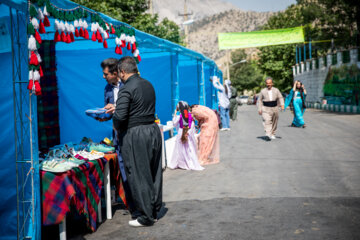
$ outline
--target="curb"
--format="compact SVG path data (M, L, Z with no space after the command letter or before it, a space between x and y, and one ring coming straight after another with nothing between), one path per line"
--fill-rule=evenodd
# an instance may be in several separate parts
M306 102L307 109L308 108L312 108L317 109L330 111L334 112L351 113L356 114L360 114L360 106L352 105L346 105L330 104L326 104L314 103Z

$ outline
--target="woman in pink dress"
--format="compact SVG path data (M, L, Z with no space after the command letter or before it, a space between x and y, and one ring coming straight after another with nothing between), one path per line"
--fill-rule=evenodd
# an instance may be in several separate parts
M214 111L209 108L205 106L199 105L192 105L192 115L199 123L201 131L198 140L198 157L201 165L214 164L219 162L219 137L218 130L219 132L218 120L216 115Z
M195 125L191 114L189 110L189 106L186 102L180 101L177 105L173 119L173 123L176 128L178 133L176 137L174 150L170 161L167 166L172 169L179 168L190 170L203 170L204 168L200 165L198 160L196 143L195 132ZM179 110L180 114L176 114Z

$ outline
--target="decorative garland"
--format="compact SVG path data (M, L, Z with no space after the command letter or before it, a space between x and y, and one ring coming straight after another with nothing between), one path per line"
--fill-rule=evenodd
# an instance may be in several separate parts
M79 38L90 39L90 35L88 31L90 21L91 41L102 43L104 48L108 48L107 40L111 34L115 36L115 53L121 55L125 49L131 51L137 63L141 61L140 53L136 41L134 28L128 26L124 24L116 26L105 21L97 12L78 6L72 9L63 9L56 6L48 0L32 0L29 3L29 13L30 17L27 30L28 34L29 66L29 80L28 89L37 95L41 95L40 78L44 75L40 65L42 61L38 51L42 41L40 34L46 33L45 27L50 27L50 22L48 18L50 16L55 19L55 27L54 42L60 42L71 43L77 40L74 37Z

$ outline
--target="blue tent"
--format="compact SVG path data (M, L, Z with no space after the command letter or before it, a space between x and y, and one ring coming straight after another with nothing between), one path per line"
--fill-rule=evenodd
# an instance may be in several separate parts
M0 239L21 239L26 238L39 239L41 226L38 145L37 104L36 95L29 96L29 92L26 88L28 81L28 55L26 30L29 17L28 0L1 0L0 7L0 86L2 90L0 94L0 132L1 152L0 161L3 166L0 171L1 182L0 187L0 221L8 224L0 224ZM120 56L114 53L115 41L109 38L107 50L101 44L87 40L76 41L70 44L62 43L56 43L56 75L58 84L60 143L78 142L85 136L97 141L111 135L112 127L110 122L100 123L88 117L83 113L86 109L103 106L103 93L105 82L102 78L100 63L103 59L111 57L119 58ZM216 93L208 80L210 75L216 75L221 78L222 74L214 62L201 54L160 38L148 34L135 29L135 34L142 60L139 64L139 69L141 76L148 80L154 85L157 97L156 110L159 117L163 123L171 119L171 115L177 102L182 99L192 104L201 104L216 109ZM69 0L49 0L53 5L66 11L79 6ZM107 23L116 25L120 24L127 25L98 12ZM43 40L53 40L54 31L41 35ZM48 29L53 29L54 21L50 16L51 27ZM132 55L126 51L123 55Z

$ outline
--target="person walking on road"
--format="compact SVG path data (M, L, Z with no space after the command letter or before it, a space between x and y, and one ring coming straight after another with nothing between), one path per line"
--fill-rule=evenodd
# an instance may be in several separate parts
M198 155L199 161L201 165L214 164L219 162L219 149L220 149L218 120L216 115L214 111L206 106L198 105L192 105L191 108L192 116L198 121L200 128L200 134L198 140Z
M229 111L230 103L229 99L231 96L231 91L228 85L225 84L225 87L221 84L218 77L216 76L212 76L209 81L212 81L213 85L218 91L218 98L219 102L220 114L222 125L222 131L226 131L230 130L230 118Z
M230 102L230 117L232 121L235 121L237 118L238 103L236 99L237 95L237 89L231 85L231 81L229 80L227 80L224 82L230 86L231 93Z
M162 138L160 129L155 122L155 91L151 83L139 76L137 65L133 57L127 56L120 59L118 65L118 70L119 76L124 85L123 87L119 89L113 120L114 128L119 132L119 143L124 162L126 174L133 199L135 208L140 213L136 220L129 221L129 225L133 227L149 226L154 224L162 206L162 163L161 159L162 155Z
M259 95L258 100L258 113L262 116L265 130L266 134L266 140L269 141L276 139L275 135L277 127L279 110L278 109L280 104L282 110L284 110L284 100L282 95L278 89L273 86L273 81L271 77L267 77L265 81L266 83L266 88L262 89Z
M289 106L291 102L292 102L294 110L293 109L294 114L294 118L292 123L291 126L294 127L300 127L305 128L306 126L303 117L306 107L305 103L306 93L306 89L305 89L303 84L299 81L295 81L294 85L289 94L286 98L285 101L285 109Z

